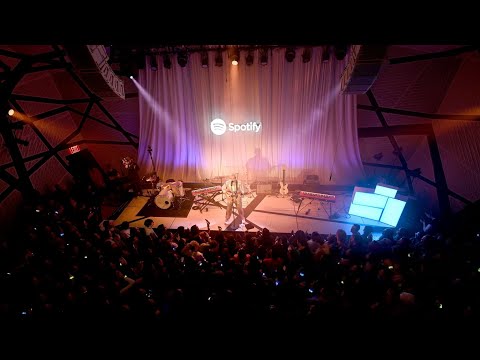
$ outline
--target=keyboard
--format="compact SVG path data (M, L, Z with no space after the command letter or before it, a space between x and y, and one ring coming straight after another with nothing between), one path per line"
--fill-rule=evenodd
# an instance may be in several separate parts
M215 192L222 191L222 186L218 185L219 186L215 186L203 188L192 190L192 195L194 196L212 193Z
M300 191L299 196L304 198L308 198L315 199L328 202L336 202L336 196L334 195L319 193L304 191Z

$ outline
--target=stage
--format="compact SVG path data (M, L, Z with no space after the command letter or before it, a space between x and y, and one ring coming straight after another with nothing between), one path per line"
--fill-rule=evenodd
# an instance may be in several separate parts
M328 202L310 198L299 198L299 190L292 191L283 196L273 191L269 193L258 193L254 190L242 199L245 217L245 226L240 226L239 221L234 221L232 216L229 224L225 224L225 211L226 205L224 197L220 192L213 192L192 196L192 190L207 188L202 184L186 184L185 195L181 204L177 195L170 209L160 209L155 203L155 196L137 196L129 201L115 220L113 224L118 225L124 221L129 222L131 227L142 227L146 218L154 219L155 227L162 223L167 229L176 229L180 226L188 228L196 224L201 230L207 230L207 220L210 224L210 230L216 230L220 229L230 231L244 231L255 232L266 227L272 232L281 233L287 233L298 230L303 230L310 233L316 231L322 234L333 234L339 229L344 229L349 235L352 224L359 224L362 232L365 225L371 225L374 229L374 239L377 239L383 229L389 226L380 222L347 214L351 202L353 190L328 191L322 190L322 194L335 195L335 202Z

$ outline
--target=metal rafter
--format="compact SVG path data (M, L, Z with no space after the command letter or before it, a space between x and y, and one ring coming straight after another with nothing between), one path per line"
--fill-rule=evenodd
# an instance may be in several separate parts
M363 165L366 166L385 168L391 169L402 170L404 169L400 166L385 164L373 163L367 162L363 162ZM416 172L412 170L408 170L408 173L412 176L421 180L427 183L432 186L437 187L437 184L433 181L421 175L417 174L416 173ZM454 192L449 189L447 189L449 195L461 201L467 205L471 204L473 203L469 200Z
M449 215L451 214L451 209L449 200L448 195L448 187L445 175L443 169L442 162L436 139L434 132L432 127L431 133L427 137L431 157L433 165L436 186L439 203L442 214Z
M0 126L0 132L3 137L12 159L19 178L17 182L18 188L26 197L34 191L33 186L31 182L15 137L12 129L8 126ZM17 65L14 70L10 71L5 81L0 86L0 99L2 99L0 106L0 114L6 114L0 117L0 121L7 125L9 124L6 115L10 107L8 100L13 90L31 66L30 62L22 59Z
M95 121L102 124L103 125L109 127L118 131L118 128L115 126L100 119L90 115L86 115L87 118ZM84 113L75 109L69 107L69 111L83 116L84 114ZM129 132L127 132L131 137L139 139L138 138L138 136L133 134Z
M12 94L11 97L12 98L16 100L36 102L40 102L54 104L62 104L69 105L67 104L88 103L90 100L90 98L66 99L68 100L62 99L57 99L26 95L16 94Z
M60 157L56 151L54 152L52 147L48 141L42 133L37 127L34 122L32 122L28 124L32 129L48 149L51 154L52 152L54 157L55 156L62 166L68 171L68 167L64 160ZM15 100L11 99L11 103L15 106L17 110L22 111L20 112L25 113L18 103Z
M137 150L138 148L138 143L137 143L132 139L127 131L123 129L120 125L114 118L106 109L100 101L96 101L96 104L117 128L117 130L121 132L127 139L133 147L134 146Z
M480 46L471 45L467 45L469 46L465 46L449 50L438 52L429 53L395 58L390 59L389 62L391 64L397 64L429 60L460 55L460 54L464 53L478 50Z
M414 195L413 185L411 179L407 174L408 166L406 161L394 136L390 134L386 135L389 139L402 165L402 167L406 174L407 178L407 182L410 194ZM371 90L367 90L367 95L372 105L377 109L375 112L383 128L388 129L389 127L382 113L378 108L378 104Z
M376 114L383 128L358 128L359 137L375 137L386 136L388 137L398 156L402 165L402 169L405 173L409 188L410 193L414 194L411 178L412 174L393 135L423 135L427 136L432 162L434 168L435 182L431 184L436 187L441 213L447 215L451 213L451 209L448 195L450 191L448 188L433 128L430 124L422 124L399 126L389 126L386 121L381 110L376 101L371 90L368 90L367 95ZM458 198L460 195L454 194Z
M379 110L383 113L387 113L408 116L428 119L435 120L450 120L473 121L480 121L480 115L475 115L441 114L433 114L397 109L381 107L375 108L374 106L358 104L357 109L365 110L370 111L375 111Z

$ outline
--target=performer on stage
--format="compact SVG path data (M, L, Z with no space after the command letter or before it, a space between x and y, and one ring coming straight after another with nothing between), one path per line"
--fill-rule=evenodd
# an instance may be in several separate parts
M234 202L238 213L239 220L241 221L241 224L244 224L244 213L242 205L242 197L245 192L243 184L240 180L238 180L235 174L232 174L228 180L222 185L222 190L226 197L226 201L227 205L226 214L225 224L228 224L232 213Z

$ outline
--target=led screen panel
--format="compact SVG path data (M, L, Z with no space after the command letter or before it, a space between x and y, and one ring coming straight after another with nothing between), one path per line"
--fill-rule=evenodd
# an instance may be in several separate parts
M361 192L356 192L353 199L352 203L354 204L367 206L379 208L384 208L388 199L388 197L381 195L371 193Z
M380 185L381 184L377 184L374 193L376 194L383 195L388 197L395 198L395 197L397 193L397 189L395 189Z
M404 209L406 202L398 199L388 198L388 200L382 215L380 221L394 227L396 226Z
M354 215L374 220L379 220L383 209L381 208L376 208L374 207L355 204L352 203L350 206L349 213L350 215Z

